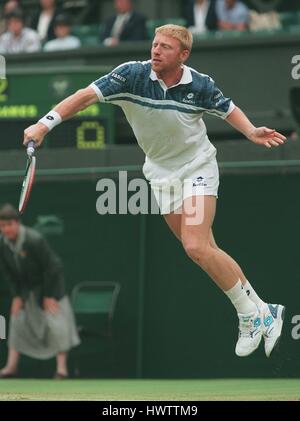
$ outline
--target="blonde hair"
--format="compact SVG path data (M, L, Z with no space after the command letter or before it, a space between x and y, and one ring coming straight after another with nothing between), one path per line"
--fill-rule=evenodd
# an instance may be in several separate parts
M155 29L155 34L159 33L163 35L169 36L175 38L179 40L183 48L188 50L191 51L193 42L193 36L191 32L189 30L182 26L171 24L166 24Z

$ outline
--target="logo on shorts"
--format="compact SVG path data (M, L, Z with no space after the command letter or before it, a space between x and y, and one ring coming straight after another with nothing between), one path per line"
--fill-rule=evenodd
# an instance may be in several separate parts
M193 187L202 186L207 186L207 184L204 179L204 178L200 176L196 178L193 182Z

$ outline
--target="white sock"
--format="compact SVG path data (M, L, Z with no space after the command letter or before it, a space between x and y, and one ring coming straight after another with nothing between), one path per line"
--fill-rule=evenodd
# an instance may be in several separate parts
M255 312L257 311L257 306L248 296L240 280L238 280L236 284L230 289L224 292L228 297L229 298L236 309L238 313L245 313L243 314Z
M265 303L257 294L249 282L248 280L243 286L250 300L252 301L261 309L262 307Z

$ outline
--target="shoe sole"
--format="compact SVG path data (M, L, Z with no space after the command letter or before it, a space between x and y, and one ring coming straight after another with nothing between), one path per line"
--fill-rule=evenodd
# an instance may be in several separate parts
M273 351L278 345L280 341L282 333L282 331L285 315L285 310L286 310L285 306L282 306L281 319L281 324L280 333L275 342L273 347L270 352L268 356L267 354L268 359L270 357Z
M250 353L241 355L236 352L234 353L239 357L243 357L241 358L246 357L252 355L258 348L261 342L262 338L263 335L261 333L261 337L257 345Z

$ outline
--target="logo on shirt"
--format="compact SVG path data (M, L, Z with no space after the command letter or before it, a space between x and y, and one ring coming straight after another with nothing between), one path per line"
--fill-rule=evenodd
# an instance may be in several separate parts
M197 177L194 181L193 179L193 187L201 186L205 187L203 186L207 186L207 184L202 176Z
M194 93L189 93L185 96L187 97L182 99L184 100L181 100L185 103L190 104L195 104Z
M216 100L222 97L222 95L223 95L221 91L219 91L214 97L213 99Z
M116 80L117 79L110 78L110 82L116 85L121 86L121 82Z
M113 72L111 76L116 79L124 83L125 83L127 79L126 78L122 76L117 73Z
M222 103L224 99L223 93L220 90L215 96L214 94L213 101L215 102L215 106L217 107L222 104Z

